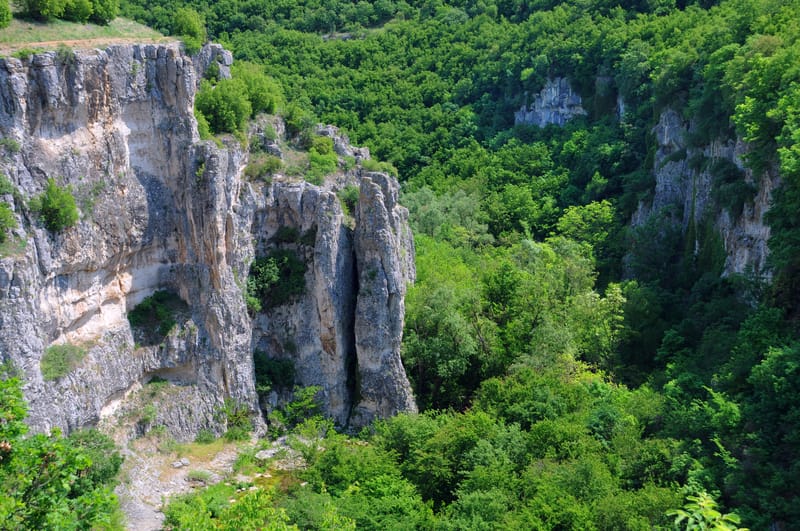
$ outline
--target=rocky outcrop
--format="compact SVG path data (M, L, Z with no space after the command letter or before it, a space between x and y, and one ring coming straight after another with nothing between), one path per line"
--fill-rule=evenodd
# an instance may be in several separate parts
M526 124L542 127L552 124L562 126L573 117L586 115L586 111L583 109L580 95L574 91L566 78L548 79L543 89L535 96L530 104L522 106L519 111L515 112L515 125Z
M30 407L29 423L38 431L58 427L67 430L95 424L103 418L130 424L132 435L143 425L165 425L178 439L190 439L201 428L221 429L218 411L226 397L257 410L252 351L258 347L273 355L292 354L300 384L322 384L326 409L339 423L347 423L358 392L359 348L355 329L361 257L332 185L318 187L288 178L257 186L240 178L247 157L235 142L224 148L199 140L192 109L200 74L216 61L223 76L231 59L220 48L207 48L194 60L184 55L177 44L112 46L106 50L36 54L30 60L0 59L0 134L21 149L7 149L0 166L18 192L11 198L20 225L0 259L0 355L22 374ZM305 260L307 293L300 300L251 319L241 295L252 257L264 251L280 228L297 227L308 238L294 244ZM48 177L72 189L82 215L75 226L54 234L45 229L28 205L45 187ZM175 326L158 341L143 341L132 329L126 315L156 291L168 291L176 301ZM383 257L382 270L401 284L414 274L397 277L394 270L413 271L413 251L402 209L362 190L363 209L384 208L391 223L385 230L404 236L393 243L407 246ZM414 406L396 348L402 326L402 301L392 300L392 320L384 340L392 346L385 375L398 378L399 387L384 386L385 392L402 394L384 399L405 406L365 412L361 418ZM48 381L41 376L42 358L51 346L69 343L86 353L69 372ZM152 380L166 380L169 390L146 416L129 408ZM402 296L405 288L394 283L386 298Z
M654 168L656 184L651 202L640 204L632 219L633 226L643 224L649 216L669 211L686 233L690 225L711 222L719 232L726 254L725 273L742 273L749 270L759 274L767 274L766 262L768 251L769 227L764 221L764 215L769 209L772 193L780 182L776 171L768 171L758 178L743 162L748 146L740 139L718 139L703 147L691 147L685 139L692 129L692 123L685 121L675 110L667 109L662 113L654 131L657 144ZM723 204L721 188L726 185L739 187L740 199Z
M396 181L381 173L369 173L361 179L360 198L356 214L355 247L358 258L358 282L359 288L355 318L355 337L359 375L358 399L354 412L354 423L361 425L368 423L374 416L387 417L402 411L416 411L416 406L400 360L400 342L402 335L406 284L415 278L414 257L408 251L413 248L413 241L407 221L407 210L396 207L399 189Z

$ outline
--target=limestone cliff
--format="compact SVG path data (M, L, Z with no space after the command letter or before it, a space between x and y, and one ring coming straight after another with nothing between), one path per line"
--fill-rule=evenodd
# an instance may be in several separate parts
M546 84L538 94L534 95L533 101L521 107L515 114L515 124L528 124L543 127L550 124L562 126L571 119L577 116L587 115L583 108L581 96L573 90L567 78L560 78L548 79Z
M354 231L347 224L332 183L318 187L296 179L276 179L270 185L255 185L240 178L248 155L232 140L226 148L199 141L192 106L201 71L216 59L224 76L231 57L218 47L207 48L193 60L182 53L177 44L112 46L106 50L37 54L26 60L0 59L0 133L8 146L0 168L17 190L11 201L20 225L0 259L0 355L23 373L32 426L41 431L56 427L69 430L107 419L130 424L133 431L164 424L179 440L192 437L200 428L221 429L216 412L226 397L257 410L252 351L259 347L272 356L290 355L296 364L298 384L321 384L326 411L342 424L347 424L356 405L359 420L415 407L399 357L405 283L413 278L413 249L402 207L395 204L397 183L384 175L364 177ZM310 234L299 247L306 263L306 293L298 300L251 319L241 294L253 256L263 253L281 227L295 227ZM28 205L45 187L49 177L73 190L82 216L76 226L54 233L47 230ZM175 326L157 342L131 328L127 314L147 297L162 290L172 294ZM50 346L69 343L86 353L65 375L46 381L41 374L42 357ZM129 407L153 378L169 382L153 410L142 416ZM383 291L369 283L386 278ZM358 183L360 170L355 169L349 179ZM374 247L358 242L377 237ZM380 193L373 190L376 181L384 188Z
M632 220L633 225L641 224L650 216L669 210L685 233L692 224L712 223L720 235L726 256L725 273L742 273L749 270L759 274L767 273L766 262L768 251L769 227L764 221L764 215L769 208L772 192L779 184L778 172L771 170L759 177L744 165L743 159L747 151L747 145L739 139L718 139L705 146L693 147L686 141L694 126L673 110L667 109L661 115L655 129L656 151L653 171L656 183L652 201L640 204ZM725 187L737 186L738 197L724 198Z

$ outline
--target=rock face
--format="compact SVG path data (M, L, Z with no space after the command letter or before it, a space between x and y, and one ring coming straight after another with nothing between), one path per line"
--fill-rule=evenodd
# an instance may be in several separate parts
M341 424L349 423L353 407L359 405L359 420L414 407L399 355L405 281L413 279L413 252L403 208L395 204L397 183L385 176L363 178L355 231L349 228L333 186L319 187L286 179L256 186L239 178L247 159L236 143L224 149L199 140L192 107L200 73L216 60L225 76L231 57L218 47L207 48L193 61L175 45L126 45L67 54L43 53L26 60L0 59L0 135L10 140L0 167L18 193L2 198L14 206L19 226L0 258L0 357L12 363L24 378L32 426L38 430L80 428L104 419L121 423L132 418L131 432L162 424L178 439L190 439L202 428L222 430L217 412L226 398L257 410L252 350L262 348L272 357L286 355L295 361L298 384L322 386L326 411ZM241 296L252 258L272 245L271 240L285 226L309 233L302 243L293 243L305 260L307 291L298 300L251 319ZM28 205L45 188L48 177L71 188L82 215L76 226L54 233L46 230ZM175 326L157 342L141 340L126 318L131 310L156 291L168 291L176 301ZM360 346L358 324L369 327L369 316L361 316L364 264L375 264L377 278L387 278L383 314L367 350ZM77 345L85 355L62 376L46 381L41 374L42 359L53 344ZM128 407L152 379L168 381L156 409L143 414ZM382 241L375 250L360 241L371 237L359 228L365 218ZM385 193L373 193L371 186L383 178ZM385 379L375 382L376 371Z
M562 126L571 119L577 116L586 115L586 111L583 109L580 95L573 91L568 79L559 77L554 79L548 79L545 86L540 93L535 95L532 103L527 106L523 105L515 114L515 124L528 124L543 127L550 124Z
M748 146L740 140L716 140L700 148L689 146L685 139L692 129L692 124L684 121L677 112L667 108L662 114L654 131L657 143L654 168L656 184L652 202L640 204L631 222L634 226L644 223L649 216L669 211L686 233L690 225L710 221L719 232L726 254L725 273L743 273L750 270L758 274L766 274L767 244L770 232L763 218L769 208L773 190L780 184L777 172L772 170L758 178L742 162ZM728 180L749 191L744 201L722 204L720 191Z

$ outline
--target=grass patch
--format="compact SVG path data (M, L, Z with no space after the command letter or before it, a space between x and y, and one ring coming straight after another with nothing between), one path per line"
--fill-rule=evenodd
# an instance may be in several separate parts
M3 258L11 256L18 256L24 254L25 250L27 247L27 238L21 238L7 237L5 240L0 242L0 258Z
M87 352L85 348L67 343L64 344L52 345L45 350L41 360L40 367L42 375L45 380L54 380L62 377L72 371L85 356Z
M283 163L281 159L272 155L263 153L259 153L251 156L251 159L244 172L246 177L251 180L261 179L268 183L271 176L283 168Z
M140 42L162 42L168 39L155 30L127 19L117 18L105 26L101 26L89 23L85 24L57 20L42 22L27 20L13 19L8 27L0 31L0 53L8 55L16 51L26 51L25 58L36 48L55 48L55 44L68 42L70 46L80 48L82 42L92 48L112 44L122 39Z

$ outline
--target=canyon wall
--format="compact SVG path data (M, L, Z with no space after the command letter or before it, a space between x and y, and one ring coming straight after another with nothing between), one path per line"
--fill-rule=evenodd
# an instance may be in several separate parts
M258 412L252 351L263 348L269 357L291 356L299 385L320 385L325 411L343 426L415 407L399 357L405 282L413 280L413 248L403 208L396 204L397 182L383 174L365 175L356 167L347 179L362 187L353 227L345 218L333 183L314 186L298 178L276 178L270 183L251 183L241 177L248 156L233 138L220 145L199 139L192 106L199 79L212 60L221 63L224 76L231 56L215 45L190 59L177 44L112 46L105 50L40 53L26 59L0 58L0 131L5 149L0 165L15 191L2 198L13 207L18 225L0 254L0 357L23 376L25 395L30 405L29 423L37 430L71 430L103 422L125 427L129 437L159 424L183 441L205 428L219 433L225 427L219 413L225 398ZM264 314L249 315L242 295L252 259L269 248L272 236L283 226L315 231L302 246L307 290L298 300ZM81 215L76 225L57 232L48 231L32 207L50 179L72 191ZM147 297L167 292L175 324L161 336L132 327L127 315ZM62 374L45 380L41 370L43 356L51 355L58 344L75 346L82 355ZM374 341L361 340L366 325ZM290 353L283 347L290 340L295 346ZM375 245L358 243L376 237Z

